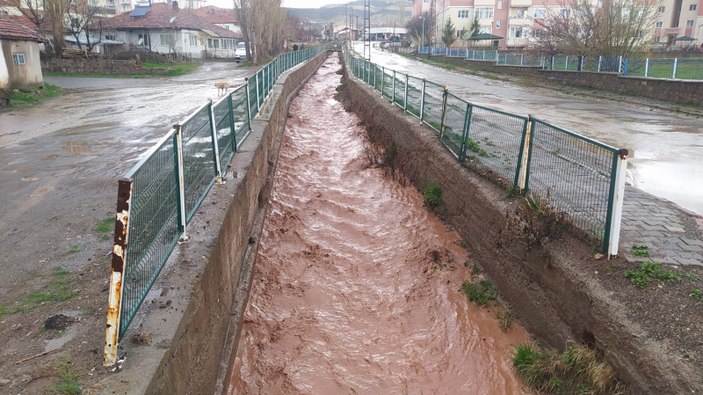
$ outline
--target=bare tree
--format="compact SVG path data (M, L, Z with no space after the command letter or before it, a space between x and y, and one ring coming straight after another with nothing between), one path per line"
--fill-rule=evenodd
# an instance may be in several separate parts
M569 53L579 55L605 55L626 57L637 51L642 50L647 41L647 33L651 31L657 15L656 12L657 0L604 0L602 7L597 7L592 0L572 0L558 8L549 9L543 19L537 19L540 34L536 45L542 52L551 54L562 53Z
M45 13L43 12L44 4L44 0L0 0L0 7L8 7L18 11L35 25L37 29L41 29L43 26L46 19Z
M64 0L44 0L43 2L46 19L52 26L53 43L54 53L60 56L65 45L64 40L65 29L64 25L65 17L67 13L69 2Z
M100 10L98 6L91 5L88 0L77 0L71 2L68 7L66 15L68 20L66 28L69 32L76 40L77 45L79 49L83 49L83 45L81 42L81 37L85 37L85 49L86 53L92 51L95 46L100 43L100 38L102 35L102 25L98 15ZM91 28L98 31L97 39L91 38L90 32Z

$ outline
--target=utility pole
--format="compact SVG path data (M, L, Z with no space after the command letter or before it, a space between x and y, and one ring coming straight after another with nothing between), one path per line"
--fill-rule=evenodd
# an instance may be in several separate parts
M364 5L364 36L365 34L364 41L364 58L370 62L371 48L371 35L370 31L371 27L370 20L370 0L365 0Z

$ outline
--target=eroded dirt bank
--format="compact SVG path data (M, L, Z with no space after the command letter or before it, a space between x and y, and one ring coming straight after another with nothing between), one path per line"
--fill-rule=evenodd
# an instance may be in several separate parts
M239 393L520 393L522 388L508 364L512 345L528 339L521 327L502 334L491 311L471 306L459 290L462 280L470 279L466 251L459 247L459 237L426 211L420 194L413 187L384 175L383 168L376 166L372 148L356 116L345 112L341 104L332 98L340 81L338 58L330 57L291 105L268 214L264 227L251 294L229 391Z

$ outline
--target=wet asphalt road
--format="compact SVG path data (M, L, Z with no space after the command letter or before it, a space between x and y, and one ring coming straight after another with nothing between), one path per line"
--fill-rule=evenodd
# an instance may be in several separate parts
M206 63L190 75L170 78L138 79L47 77L46 82L66 88L65 94L32 108L0 112L0 236L0 302L6 302L14 294L47 282L40 278L57 265L74 271L110 251L110 234L98 234L96 227L100 220L114 215L117 185L116 180L134 165L141 155L173 125L209 99L218 100L215 82L226 81L235 86L241 85L253 69L238 68L235 63Z
M628 170L628 181L634 186L647 192L674 202L687 209L703 216L703 119L640 105L609 100L570 95L539 87L523 87L512 83L456 73L390 53L372 49L371 62L391 69L442 84L448 85L451 93L477 104L522 115L530 114L554 124L601 141L616 147L629 149L631 154ZM363 46L356 44L357 51L363 54Z

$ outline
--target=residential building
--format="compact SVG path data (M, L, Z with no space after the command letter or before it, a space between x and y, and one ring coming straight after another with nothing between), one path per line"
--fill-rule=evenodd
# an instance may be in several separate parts
M455 27L458 40L452 45L458 47L470 45L467 41L461 40L462 34L470 31L474 18L478 18L481 33L487 33L503 37L499 42L499 49L517 49L526 48L537 39L541 30L539 21L550 13L561 12L568 12L568 1L559 0L414 0L413 15L421 10L430 9L434 1L436 19L434 35L436 44L441 43L442 28L450 18ZM657 7L658 16L653 31L647 33L652 35L653 47L679 48L691 46L700 47L703 42L703 0L662 0ZM594 8L601 4L602 0L592 0Z
M195 14L202 19L209 23L232 31L241 35L241 28L234 9L228 9L211 6L206 6L194 9Z
M23 25L15 16L0 16L0 89L12 89L43 85L43 77L41 69L39 43L43 41L43 37L33 30Z
M102 22L103 37L109 40L121 41L134 48L165 54L178 54L190 56L194 58L233 58L236 44L241 35L225 28L209 23L197 16L193 10L180 8L175 0L172 4L162 3L156 3L149 7L138 6L133 10L106 20Z
M106 1L112 1L117 14L130 11L137 7L151 6L152 4L163 3L171 4L173 0L103 0ZM207 0L181 0L180 8L188 9L197 9L203 7Z

